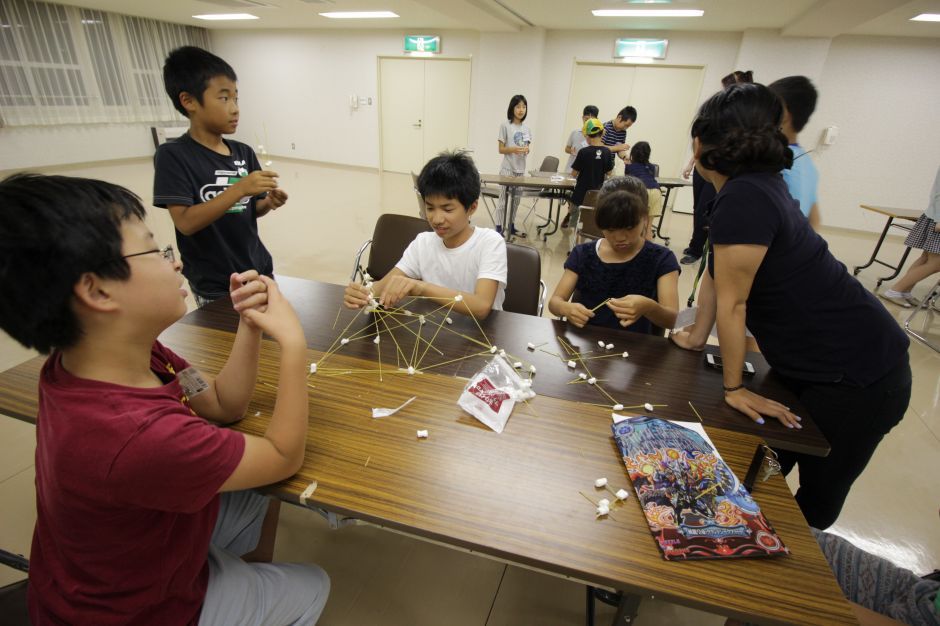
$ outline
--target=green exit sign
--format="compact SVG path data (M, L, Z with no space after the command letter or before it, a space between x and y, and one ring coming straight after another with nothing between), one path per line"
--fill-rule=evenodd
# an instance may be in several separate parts
M633 57L655 59L665 59L668 45L668 39L623 38L618 38L615 43L614 57L618 58Z
M404 39L404 52L424 52L437 54L440 53L441 40L439 36L417 35L406 35Z

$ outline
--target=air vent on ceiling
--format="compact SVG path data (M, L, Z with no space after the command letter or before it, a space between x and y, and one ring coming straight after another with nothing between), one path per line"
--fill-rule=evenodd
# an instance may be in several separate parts
M279 6L271 3L260 0L200 0L203 2L209 3L229 8L238 9L259 9L280 8Z

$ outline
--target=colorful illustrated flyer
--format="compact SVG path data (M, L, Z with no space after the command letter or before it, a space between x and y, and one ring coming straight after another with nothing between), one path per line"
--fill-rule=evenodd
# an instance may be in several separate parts
M673 422L646 416L625 419L613 425L613 433L652 533L666 560L772 556L789 552L748 492L724 462L699 424Z

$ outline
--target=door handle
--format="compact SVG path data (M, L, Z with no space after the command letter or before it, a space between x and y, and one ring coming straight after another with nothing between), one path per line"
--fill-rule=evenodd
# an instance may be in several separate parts
M422 121L423 120L419 119L416 124L411 125L415 128L422 128Z

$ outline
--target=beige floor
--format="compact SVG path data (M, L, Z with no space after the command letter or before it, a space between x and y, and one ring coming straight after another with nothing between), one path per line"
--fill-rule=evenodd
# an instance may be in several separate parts
M578 584L432 544L370 526L354 526L332 532L317 514L293 506L283 507L276 556L285 560L306 560L322 564L332 576L333 593L320 623L328 625L353 624L407 625L442 624L538 625L583 623L583 587ZM906 418L883 442L866 471L856 484L833 530L921 574L940 564L940 356L915 342L911 349L915 391ZM277 273L334 282L345 282L350 274L353 251L370 235L377 216L383 212L416 213L410 177L366 170L279 160L274 164L291 199L285 207L262 220L262 238L274 254ZM0 547L28 554L35 511L33 488L34 428L15 420L0 419ZM149 204L153 172L149 160L58 168L47 172L101 178L129 186ZM649 599L642 606L638 624L722 624L723 618ZM850 267L866 261L876 236L827 230L823 232L837 257ZM569 245L568 235L556 234L545 244L535 244L543 257L543 276L551 289L560 274ZM672 250L681 251L692 227L689 215L670 215L665 229L673 238ZM0 371L33 356L0 332ZM159 241L172 243L172 225L163 211L154 209L149 220ZM897 259L902 249L899 237L886 242L884 257ZM884 268L868 268L859 278L870 288ZM680 279L680 299L687 297L693 274L687 270ZM2 567L0 585L19 577ZM475 223L491 225L485 211L480 209ZM940 323L933 324L932 337L940 342ZM899 320L907 314L889 304ZM921 285L914 294L922 294L930 285ZM610 616L610 610L600 609L599 615Z

